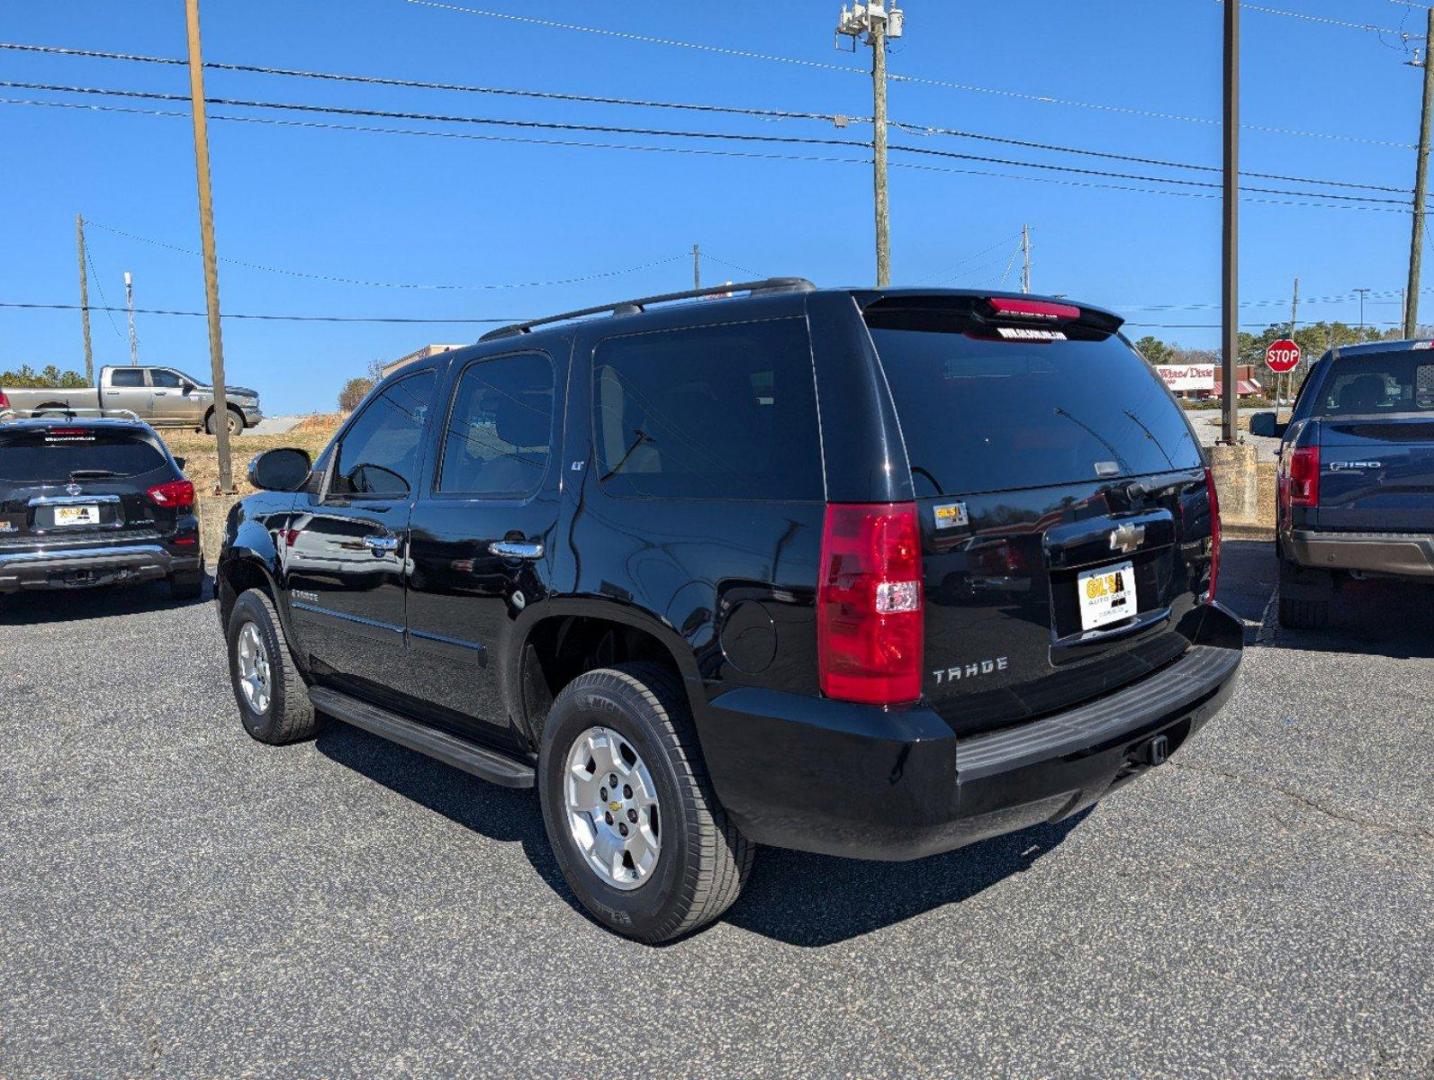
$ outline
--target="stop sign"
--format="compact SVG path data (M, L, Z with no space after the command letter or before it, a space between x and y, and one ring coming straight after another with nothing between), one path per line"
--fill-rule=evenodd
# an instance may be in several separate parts
M1286 338L1274 341L1267 348L1265 356L1265 362L1270 369L1277 373L1286 373L1291 371L1299 365L1301 358L1301 351L1299 346L1295 341Z

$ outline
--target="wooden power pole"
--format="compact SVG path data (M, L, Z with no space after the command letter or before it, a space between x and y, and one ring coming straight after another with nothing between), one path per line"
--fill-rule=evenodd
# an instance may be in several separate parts
M872 70L874 111L873 122L874 183L877 287L886 287L890 280L890 255L886 46L889 40L903 36L904 14L894 0L868 0L866 4L857 3L850 9L843 3L836 33L853 38L853 45L863 37L873 50Z
M203 67L198 0L185 0L188 53L200 223L210 349L219 478L219 494L234 494L232 474L217 270L203 75Z
M1022 292L1028 295L1031 291L1031 262L1030 231L1029 224L1024 224L1022 230L1022 238L1021 242L1023 259L1022 280Z
M82 214L76 214L77 255L79 276L81 320L82 324L84 362L87 385L95 385L94 379L92 345L89 316L87 270L87 259Z
M1424 243L1425 216L1431 131L1431 114L1434 110L1434 65L1431 61L1431 52L1434 48L1434 6L1427 13L1427 33L1423 63L1423 90L1420 133L1416 162L1416 170L1408 276L1403 315L1403 337L1411 340L1417 332L1422 254Z
M692 249L693 265L693 279L694 289L701 289L700 248L699 244L694 244Z
M1222 262L1222 441L1229 446L1240 442L1237 421L1238 395L1237 391L1239 310L1238 291L1239 105L1239 51L1240 3L1224 3L1223 201Z

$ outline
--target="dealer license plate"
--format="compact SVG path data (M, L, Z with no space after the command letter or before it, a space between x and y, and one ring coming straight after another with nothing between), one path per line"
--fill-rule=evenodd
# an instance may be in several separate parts
M55 526L100 525L99 505L94 504L55 506Z
M1089 630L1130 618L1138 612L1135 577L1133 562L1126 562L1082 572L1078 575L1077 584L1082 630Z

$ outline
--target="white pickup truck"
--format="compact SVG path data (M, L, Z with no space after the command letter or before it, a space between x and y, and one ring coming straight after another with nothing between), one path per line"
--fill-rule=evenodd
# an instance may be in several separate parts
M214 435L226 417L216 417L212 387L173 368L154 366L105 366L100 369L100 386L76 388L0 388L0 413L8 409L23 415L44 415L50 411L59 414L72 410L94 415L125 409L155 427L177 427L201 429ZM263 419L256 390L226 386L228 430L234 436Z

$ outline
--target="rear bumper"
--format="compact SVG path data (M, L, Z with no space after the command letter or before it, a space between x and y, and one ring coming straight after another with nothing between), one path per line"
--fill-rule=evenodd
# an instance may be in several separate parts
M1206 644L1194 644L1181 659L1129 687L1075 709L990 734L958 739L936 713L921 706L893 711L751 688L732 690L714 700L698 720L703 749L718 797L737 825L751 840L776 846L866 859L903 860L918 858L1076 813L1150 768L1153 741L1163 736L1162 751L1172 754L1222 707L1233 691L1241 657L1239 621L1216 606L1208 617L1225 622Z
M29 590L82 588L119 583L134 583L177 575L202 574L202 557L197 548L191 553L180 554L162 544L136 544L56 549L0 554L0 594Z
M1296 529L1287 535L1286 555L1297 564L1308 568L1350 570L1434 580L1434 535L1405 533L1347 533Z

